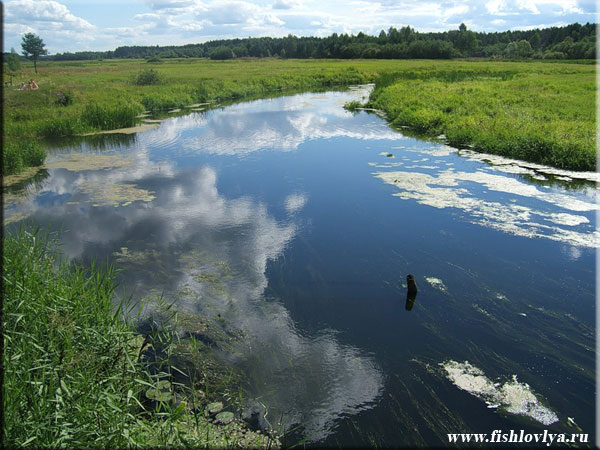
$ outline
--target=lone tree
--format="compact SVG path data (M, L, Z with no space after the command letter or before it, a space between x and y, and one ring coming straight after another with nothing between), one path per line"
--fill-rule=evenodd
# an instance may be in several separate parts
M40 55L44 55L49 54L42 39L38 36L32 33L27 33L23 35L21 44L22 48L22 52L24 56L29 57L33 60L34 64L35 73L37 73L37 60Z

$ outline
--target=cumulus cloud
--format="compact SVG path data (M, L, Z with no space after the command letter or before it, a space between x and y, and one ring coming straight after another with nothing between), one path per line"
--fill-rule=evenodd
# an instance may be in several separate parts
M299 0L277 0L272 6L273 9L282 9L284 10L297 8L303 5L302 4Z
M121 45L180 45L217 39L256 36L325 36L335 32L376 34L393 26L397 28L408 25L422 32L445 31L463 22L476 31L498 31L508 29L522 29L562 25L574 22L584 23L595 20L595 4L589 0L443 0L438 2L431 0L322 0L148 0L125 8L116 1L107 3L91 2L83 9L88 13L85 17L73 13L59 0L10 0L5 3L5 42L7 47L19 47L22 33L33 32L43 37L50 51L111 50Z
M95 27L86 20L72 14L65 5L51 0L13 0L5 3L6 16L5 21L13 23L18 22L30 24L37 24L42 27L46 24L59 24L70 29L83 30L93 30Z

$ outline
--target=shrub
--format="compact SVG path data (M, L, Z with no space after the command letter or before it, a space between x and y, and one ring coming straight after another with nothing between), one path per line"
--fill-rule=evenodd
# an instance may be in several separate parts
M67 106L73 104L73 93L70 91L66 90L62 90L57 92L56 96L55 103L58 106Z
M565 54L563 52L555 51L546 51L543 55L543 59L563 59L565 58Z
M146 62L149 63L161 63L163 62L161 58L154 56L149 58L148 58Z
M210 54L210 58L214 60L225 60L234 58L234 54L230 47L220 46L214 49Z
M158 72L151 68L149 69L145 69L139 72L136 76L134 82L137 85L155 85L161 83L161 77Z

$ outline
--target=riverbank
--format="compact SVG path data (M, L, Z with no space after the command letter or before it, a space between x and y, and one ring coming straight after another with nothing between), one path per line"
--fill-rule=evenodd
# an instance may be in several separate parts
M207 102L234 101L256 97L263 97L287 91L337 87L376 81L376 87L367 106L385 111L393 126L410 128L413 132L426 136L445 134L450 144L573 170L595 170L595 66L586 64L530 62L397 60L311 60L257 59L226 61L188 58L149 63L144 60L122 60L59 62L45 63L36 80L41 88L36 91L21 91L4 88L4 175L18 173L26 167L42 164L45 154L39 144L44 139L139 126L144 111L155 113ZM29 69L23 69L22 78L30 77Z
M278 447L278 439L250 430L240 418L239 404L220 390L218 378L225 384L224 368L214 368L214 364L191 338L169 325L153 326L157 321L151 319L144 336L137 334L130 320L126 302L114 307L115 282L113 270L94 267L88 270L61 261L56 242L37 231L22 229L17 234L6 234L3 241L3 329L4 333L3 442L8 447L43 447L98 448L200 446L218 448ZM175 348L180 356L185 346L194 350L192 358L204 358L201 364L189 365L181 355L176 364L169 356ZM169 324L167 306L161 313L161 324Z
M596 171L595 101L595 70L594 66L565 64L491 64L455 67L451 65L439 66L434 70L420 69L383 75L376 81L376 87L366 106L383 110L394 127L408 129L420 135L434 137L441 135L451 146L489 153L574 171Z

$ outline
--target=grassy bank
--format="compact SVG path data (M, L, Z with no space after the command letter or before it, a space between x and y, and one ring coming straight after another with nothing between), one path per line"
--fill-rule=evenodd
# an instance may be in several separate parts
M443 63L431 68L424 67L381 76L367 106L385 111L392 124L397 127L407 127L419 134L429 136L445 135L449 144L456 147L469 147L477 151L486 152L572 170L595 170L596 163L595 120L595 67L586 65L525 63L450 64Z
M22 230L18 234L5 236L3 258L3 327L4 335L3 372L3 444L8 447L31 447L105 448L183 446L228 448L241 447L268 447L275 442L263 435L249 431L229 413L220 416L205 384L200 391L196 385L181 382L182 370L173 365L168 357L172 349L182 344L169 328L153 329L146 342L124 319L123 310L114 308L113 300L115 285L112 271L93 268L88 273L79 267L59 262L55 244L39 233Z
M306 90L360 83L378 80L369 106L385 110L394 125L408 127L423 135L445 134L452 145L463 146L470 145L478 150L505 155L565 168L591 170L595 167L595 65L567 63L471 61L383 60L301 60L267 59L216 61L190 58L153 63L142 60L117 60L44 63L36 80L40 86L39 91L19 91L9 88L4 90L4 174L15 173L27 166L38 164L43 153L36 147L43 137L69 136L87 132L133 126L140 121L136 116L144 110L155 111L213 101L238 100L293 90ZM15 80L27 79L34 75L26 67Z

